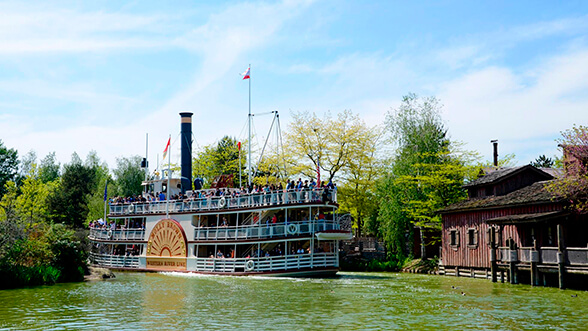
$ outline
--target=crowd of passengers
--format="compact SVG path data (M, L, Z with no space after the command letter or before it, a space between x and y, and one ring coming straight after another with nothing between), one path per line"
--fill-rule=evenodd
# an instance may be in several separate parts
M259 204L280 203L285 197L277 196L278 201L270 201L269 195L277 192L292 193L301 192L305 194L312 194L314 199L321 196L324 201L327 197L329 189L331 195L330 199L336 202L336 196L337 188L336 184L330 181L326 184L323 180L319 185L314 179L303 181L300 177L298 181L288 180L285 187L281 183L277 184L253 185L236 189L219 188L208 190L201 190L197 191L190 197L181 193L172 195L170 200L180 200L187 201L217 197L223 197L236 198L248 195L255 195L254 203ZM162 201L166 201L166 196L165 192L149 192L143 195L136 195L128 197L114 197L108 200L113 205L119 204L142 203ZM303 199L308 199L310 196L302 196ZM259 195L265 195L260 197Z
M277 245L274 249L270 250L264 250L260 249L254 250L252 254L245 254L244 258L270 257L275 256L283 256L284 254L281 245ZM235 258L235 251L231 248L227 254L223 253L219 248L216 254L209 252L209 258ZM306 248L300 247L296 248L292 248L289 255L306 254L310 254L311 252L310 246ZM315 253L323 253L325 252L322 246L317 246L314 250Z
M144 220L133 219L129 219L126 224L121 223L117 223L114 219L107 223L101 220L94 220L89 223L89 227L93 229L114 230L142 229L145 229L145 224Z

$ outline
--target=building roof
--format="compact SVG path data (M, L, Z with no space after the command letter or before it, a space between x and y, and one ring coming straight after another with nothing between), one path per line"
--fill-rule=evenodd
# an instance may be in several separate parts
M501 196L489 196L481 198L475 198L455 203L439 211L441 213L451 213L466 210L484 209L491 208L513 206L527 204L547 203L555 201L560 201L561 199L554 195L545 188L546 184L553 182L550 180L537 182L531 185Z
M501 225L510 224L531 223L551 221L558 219L569 214L563 210L561 211L556 211L540 213L509 215L494 218L485 220L487 223L494 224L503 224Z
M545 179L551 179L554 177L552 175L546 172L541 169L536 168L531 165L527 165L523 166L504 168L500 168L496 170L485 169L484 171L486 175L475 180L463 186L466 188L493 184L499 182L524 171L534 171L544 175Z

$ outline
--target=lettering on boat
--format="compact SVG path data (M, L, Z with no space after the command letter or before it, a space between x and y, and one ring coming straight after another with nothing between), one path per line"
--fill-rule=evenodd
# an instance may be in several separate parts
M155 226L151 232L147 245L146 260L146 267L156 269L182 270L186 270L187 244L186 236L184 230L178 222L172 219L161 219Z

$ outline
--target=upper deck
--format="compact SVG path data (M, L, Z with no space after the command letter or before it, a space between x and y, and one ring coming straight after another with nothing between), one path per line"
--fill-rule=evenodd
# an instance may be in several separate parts
M230 196L212 196L201 198L192 198L181 200L157 201L125 203L113 203L109 204L109 216L113 218L124 216L152 214L179 213L217 213L221 211L233 210L264 207L289 206L305 204L321 204L330 203L336 205L337 201L336 190L324 188L317 188L313 189L293 190L279 192L268 192Z

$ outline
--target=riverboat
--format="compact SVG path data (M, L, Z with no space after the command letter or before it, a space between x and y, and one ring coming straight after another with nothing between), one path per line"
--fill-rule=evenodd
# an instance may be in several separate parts
M182 157L182 179L157 179L144 182L148 192L167 192L169 197L182 192L183 199L174 200L135 202L112 202L108 205L110 224L90 228L89 239L92 245L89 258L92 264L113 269L162 272L166 271L229 275L300 276L334 276L339 270L339 240L352 238L350 230L341 227L336 194L336 187L271 191L249 194L233 188L220 188L194 191L181 189L191 187L191 164L183 161L192 157L189 148L182 147L182 154L189 153L190 157ZM191 141L191 113L182 113L182 135Z

